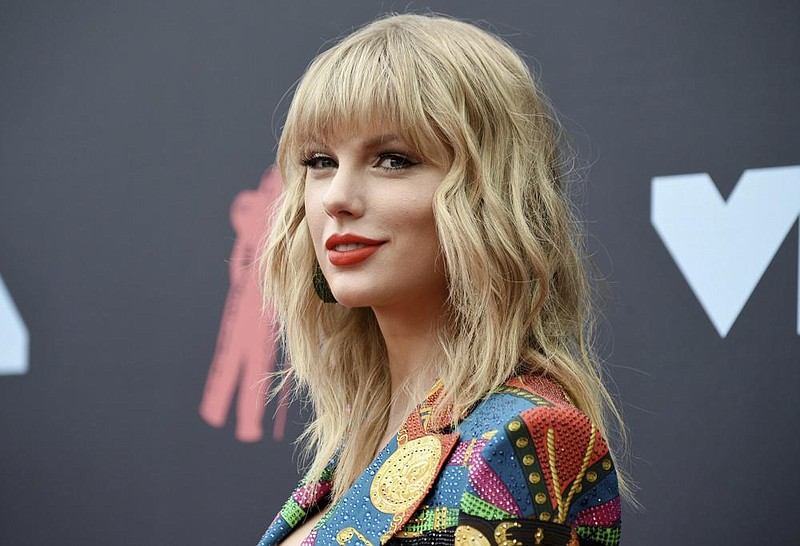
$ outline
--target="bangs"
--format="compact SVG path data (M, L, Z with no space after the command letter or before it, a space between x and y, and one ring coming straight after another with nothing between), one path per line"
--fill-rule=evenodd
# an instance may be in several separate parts
M424 99L435 95L424 88L424 71L418 62L420 53L405 33L382 33L378 35L368 34L356 40L346 40L319 56L311 65L297 88L282 135L282 156L295 162L301 158L310 142L333 142L344 137L361 133L377 127L383 132L399 135L421 159L437 164L447 163L453 155L440 127L435 121L435 107Z

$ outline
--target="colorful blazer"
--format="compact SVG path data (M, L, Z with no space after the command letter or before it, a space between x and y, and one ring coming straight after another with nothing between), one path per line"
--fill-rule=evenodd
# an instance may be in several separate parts
M304 541L302 545L444 545L499 546L522 545L617 546L620 536L620 502L615 468L606 443L588 417L572 405L559 387L542 377L526 376L515 378L474 407L459 423L432 421L432 407L441 393L440 385L410 414L402 428L336 504L328 511ZM257 546L277 545L297 526L328 503L336 463L334 459L316 484L303 479L267 530Z

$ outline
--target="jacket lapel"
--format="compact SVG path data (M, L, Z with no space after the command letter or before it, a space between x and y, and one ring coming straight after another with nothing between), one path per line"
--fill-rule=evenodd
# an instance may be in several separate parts
M437 383L424 402L415 409L395 436L326 516L316 530L315 544L366 545L377 546L385 543L402 528L418 508L441 471L458 439L458 434L450 431L452 423L446 419L433 420L432 409L442 390L441 384Z
M377 546L385 543L400 530L417 510L441 471L460 435L451 431L453 422L446 417L435 419L433 415L434 405L442 393L442 385L438 381L425 400L408 417L398 433L359 477L347 492L329 511L304 541L303 545L362 545ZM313 511L329 494L337 461L335 457L329 463L320 481L311 484L304 478L266 531L258 546L276 546Z

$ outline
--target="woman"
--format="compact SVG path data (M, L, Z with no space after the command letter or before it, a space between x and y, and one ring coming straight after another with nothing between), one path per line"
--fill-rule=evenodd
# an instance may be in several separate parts
M441 17L402 15L375 21L315 58L297 87L279 144L278 160L286 191L261 263L265 292L277 311L292 364L288 373L314 404L315 417L302 439L313 458L309 472L262 538L261 544L617 544L619 537L618 477L605 438L608 416L618 419L589 347L590 297L578 229L567 201L558 147L559 128L523 61L505 42L471 25Z

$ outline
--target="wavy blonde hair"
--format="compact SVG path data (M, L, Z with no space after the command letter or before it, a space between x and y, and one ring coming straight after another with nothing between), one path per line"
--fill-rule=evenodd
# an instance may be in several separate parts
M369 463L385 431L391 394L385 346L372 309L323 304L313 291L312 276L316 261L304 213L305 166L300 165L305 146L312 140L382 124L399 133L425 161L444 163L449 169L434 198L433 209L449 286L448 324L440 334L441 357L434 363L446 388L437 411L450 405L457 416L517 373L542 373L561 385L578 408L586 412L604 434L623 431L621 417L601 379L601 369L590 344L593 313L582 235L568 199L560 149L561 128L523 59L503 40L470 24L440 16L398 15L378 20L358 30L315 58L296 88L278 148L278 163L286 188L260 262L265 297L277 310L283 339L292 363L286 374L310 400L316 414L301 439L311 455L310 476L317 479L330 458L339 452L333 497L338 499Z

